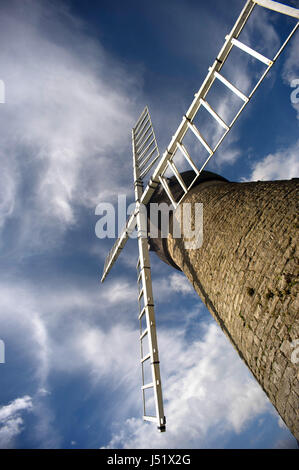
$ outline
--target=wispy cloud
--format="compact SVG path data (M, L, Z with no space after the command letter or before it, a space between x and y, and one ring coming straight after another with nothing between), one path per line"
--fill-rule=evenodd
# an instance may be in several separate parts
M248 374L240 360L236 360L235 353L218 327L214 324L207 324L203 337L190 343L186 340L181 332L169 334L160 332L161 344L161 357L167 373L164 377L165 412L167 417L167 431L164 435L158 434L155 428L135 418L129 419L117 428L108 446L112 448L122 447L127 448L191 448L220 447L225 446L226 440L234 433L238 434L248 426L252 419L265 412L272 406L267 403L267 398L257 383Z
M139 387L141 380L138 345L138 326L132 311L135 305L135 297L131 299L134 305L119 306L124 302L99 302L98 296L89 291L68 289L64 288L64 297L52 285L38 293L27 283L27 287L1 286L1 323L11 348L21 338L26 337L26 354L22 358L22 368L30 368L32 377L32 387L36 387L35 398L36 406L35 415L37 419L34 431L41 446L58 447L60 442L57 433L54 440L53 422L56 412L47 401L51 387L51 374L62 374L69 378L80 376L89 386L90 391L100 397L104 386L114 398L115 404L111 399L110 408L100 410L97 419L113 415L116 422L122 423L125 437L120 440L114 436L109 445L129 447L209 447L225 445L227 433L238 433L244 430L253 417L270 409L267 399L217 325L201 321L197 326L192 323L192 337L190 337L190 314L194 320L194 313L185 314L177 328L159 327L158 333L168 431L166 436L157 436L155 428L149 427L140 420L141 400ZM190 285L184 285L182 274L170 278L168 293L188 294ZM132 417L134 421L124 422Z
M274 154L270 154L265 157L261 160L255 163L252 168L252 173L248 180L250 181L265 180L270 180L289 179L293 178L298 177L299 169L299 140L294 145L286 149L282 149Z
M0 23L0 41L10 46L1 49L0 62L3 78L7 86L7 99L0 112L1 133L0 140L2 153L1 192L4 196L0 208L0 221L2 225L9 218L14 217L16 221L22 216L22 243L33 244L41 241L39 237L51 234L54 238L77 220L75 206L85 205L94 208L102 193L107 197L121 188L126 191L124 184L126 171L130 172L131 168L123 165L122 158L130 147L129 131L137 115L138 84L133 75L105 54L101 46L84 32L84 26L70 15L67 6L26 0L22 4L22 16L17 8L18 2L7 3L2 9ZM30 235L33 230L35 234L34 240ZM110 176L108 182L106 175L108 171ZM134 85L134 99L131 92Z
M34 284L21 282L17 287L12 283L0 282L0 310L1 332L10 348L10 356L7 360L11 367L12 356L15 368L17 362L22 370L27 370L30 377L30 386L35 405L34 409L35 421L32 431L38 446L58 447L60 442L59 429L54 433L52 425L56 412L51 405L51 374L65 373L70 377L83 376L90 384L91 388L95 388L99 391L109 383L109 391L117 391L122 384L130 391L122 409L126 410L135 407L138 400L138 385L140 377L138 343L139 332L135 320L137 315L130 315L137 299L137 290L134 297L129 291L127 283L118 280L110 285L102 299L98 291L71 286L60 291L58 287L50 286L37 291ZM23 424L18 415L16 424ZM22 354L18 355L18 348L22 349Z
M193 289L187 278L183 275L178 273L173 273L175 274L170 275L170 279L169 287L170 285L170 290L184 294L188 294L193 292Z
M14 439L23 431L24 427L24 422L22 414L27 411L32 411L33 406L31 397L27 395L16 399L7 405L0 407L0 448L8 448L12 447L14 443Z

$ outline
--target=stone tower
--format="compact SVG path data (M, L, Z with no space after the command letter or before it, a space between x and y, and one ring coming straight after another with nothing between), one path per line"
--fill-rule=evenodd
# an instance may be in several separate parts
M298 262L299 256L297 243L298 223L299 180L234 183L209 172L203 172L198 185L192 188L183 201L193 204L203 202L203 242L201 247L196 249L185 249L184 238L173 238L170 232L167 239L151 239L150 244L162 260L183 271L204 303L247 365L294 436L299 440L299 333ZM161 188L154 195L151 202L169 201ZM179 192L179 188L174 181L170 181L172 192ZM189 176L186 172L182 177L187 181Z

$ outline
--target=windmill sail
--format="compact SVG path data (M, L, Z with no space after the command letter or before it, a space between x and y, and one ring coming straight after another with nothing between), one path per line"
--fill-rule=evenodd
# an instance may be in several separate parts
M143 205L148 203L157 185L161 184L174 207L180 203L185 195L190 189L215 153L258 88L285 47L298 28L299 22L297 22L285 41L272 59L266 57L257 51L244 44L237 39L257 4L261 6L299 19L299 10L270 0L248 0L225 42L213 64L210 68L206 77L189 108L184 116L171 141L161 158L141 198ZM235 47L255 58L266 66L250 93L246 95L227 79L224 75L220 73L231 51ZM206 97L213 85L219 81L226 87L227 91L234 94L240 100L241 106L231 121L227 123L218 114L207 101ZM204 107L223 129L223 133L215 145L210 146L201 131L193 122L200 107ZM184 145L183 140L187 132L192 132L208 153L207 157L203 164L198 169ZM192 182L186 187L180 177L174 162L174 158L178 149L182 154L196 174ZM171 191L164 175L169 168L185 192L177 201Z
M140 324L140 342L142 378L143 419L147 421L151 421L156 423L159 430L164 433L166 426L166 420L164 414L161 379L156 327L149 252L147 231L146 214L141 213L139 203L143 190L143 178L150 170L160 156L148 109L146 106L132 131L133 162L134 172L134 178L135 198L137 210L136 216L139 256L137 266L137 275L138 293L139 313L138 317Z

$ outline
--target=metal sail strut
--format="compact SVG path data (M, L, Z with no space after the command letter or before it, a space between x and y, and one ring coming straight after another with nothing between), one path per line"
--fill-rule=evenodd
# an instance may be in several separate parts
M140 342L142 377L143 419L147 421L151 421L156 423L159 430L164 433L166 426L166 419L164 414L158 348L153 295L152 286L150 260L147 234L146 213L144 221L142 212L138 209L136 215L139 256L137 266L137 274L139 313L138 317L140 324ZM132 131L133 162L134 176L134 187L136 207L138 208L143 189L142 179L147 172L141 169L147 164L147 168L151 167L160 156L147 106L142 113L135 127ZM151 403L151 410L155 410L155 415L149 414L148 407ZM144 150L145 144L151 138L152 144L146 146L146 151ZM145 383L146 378L151 377L150 382Z

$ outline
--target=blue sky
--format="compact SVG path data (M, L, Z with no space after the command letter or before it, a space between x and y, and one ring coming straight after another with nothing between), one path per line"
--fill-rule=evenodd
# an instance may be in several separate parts
M160 435L153 426L141 420L141 405L137 309L136 265L137 243L131 239L103 286L99 282L105 255L114 241L96 239L94 229L97 218L93 212L99 202L116 202L118 193L126 194L130 203L133 199L131 158L131 129L145 105L149 106L160 150L164 151L242 8L244 0L179 1L74 1L2 0L0 8L0 78L6 85L6 104L0 104L0 243L1 253L0 290L0 338L5 342L6 364L0 364L0 447L25 448L293 448L296 443L261 389L184 277L152 256L152 268L162 376L168 429ZM298 177L298 104L291 102L292 80L299 78L298 59L299 38L296 34L207 168L235 181L279 179ZM271 57L295 22L287 18L265 13L258 7L241 40ZM228 62L226 72L245 93L259 70L254 63L236 55L237 67ZM217 93L214 97L223 116L228 116L233 104L225 97L219 101ZM197 146L193 145L194 155L201 159Z

